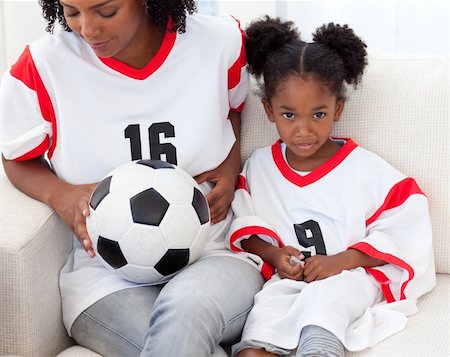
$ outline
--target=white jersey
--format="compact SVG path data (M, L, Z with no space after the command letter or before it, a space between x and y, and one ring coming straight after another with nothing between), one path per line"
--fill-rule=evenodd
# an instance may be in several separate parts
M143 69L134 69L112 58L99 58L78 34L63 31L44 37L28 46L17 62L3 78L0 89L0 150L7 159L26 160L46 154L53 169L59 178L73 184L97 183L111 170L128 161L143 158L161 159L178 165L193 176L215 168L226 159L235 141L233 129L228 117L229 111L240 111L249 88L242 32L237 21L230 17L218 17L195 15L187 17L186 32L182 34L167 32L158 53ZM117 290L134 285L123 280L110 273L95 259L90 259L75 239L75 250L62 272L60 282L63 300L64 321L69 333L72 323L81 312L97 300ZM226 220L215 226L206 250L222 249L225 254L231 254L225 247L223 232L229 226L231 215Z
M394 310L395 301L413 301L433 288L435 280L432 246L431 228L426 197L413 179L404 175L376 155L358 146L351 139L344 139L339 151L326 163L306 175L302 175L292 169L287 162L284 154L285 144L278 140L273 146L256 150L244 166L232 206L236 218L233 222L227 239L230 249L251 258L267 279L271 278L274 269L257 257L242 251L241 241L255 235L275 246L292 246L301 250L305 256L317 254L331 255L353 248L389 263L380 267L354 270L355 274L345 274L342 279L361 284L361 273L377 285L382 294L384 305ZM324 310L325 316L309 319L308 313L301 309L312 310L307 306L286 304L288 298L283 296L282 291L292 294L294 285L298 296L307 283L281 279L276 274L262 292L258 294L254 310L247 321L243 338L263 341L288 349L296 347L301 328L305 322L318 324L334 333L351 349L361 349L370 345L362 343L361 335L353 333L353 339L349 339L344 330L378 300L374 296L368 299L350 295L349 289L344 289L341 296L334 298L351 301L354 306L363 305L357 316L354 311L350 312L345 326L336 320L341 315ZM372 319L372 329L358 329L366 333L374 333L375 323ZM385 337L389 327L387 323L380 335ZM316 296L318 306L326 302ZM391 326L391 333L398 331L397 326ZM286 320L276 320L285 313ZM294 325L288 323L294 315ZM320 282L326 285L329 278ZM273 302L267 309L268 300Z

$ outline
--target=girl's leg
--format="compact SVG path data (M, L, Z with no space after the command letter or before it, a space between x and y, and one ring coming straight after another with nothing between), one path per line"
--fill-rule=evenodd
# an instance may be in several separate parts
M297 350L296 357L344 357L344 347L341 341L332 333L321 327L313 325L308 325L303 328L301 333L299 345Z
M232 350L231 357L247 357L284 356L294 356L294 354L291 355L292 351L281 348L265 342L250 340L243 340L233 346L232 345Z
M238 353L237 356L238 357L270 357L277 356L277 355L264 351L266 350L258 349L254 349L248 348L250 349L245 349Z
M202 258L175 276L160 292L150 317L149 328L145 336L144 347L141 356L149 356L210 357L219 343L229 344L237 341L240 337L241 331L248 313L252 307L254 294L259 291L263 283L263 279L257 270L245 262L235 258L224 256L211 256Z

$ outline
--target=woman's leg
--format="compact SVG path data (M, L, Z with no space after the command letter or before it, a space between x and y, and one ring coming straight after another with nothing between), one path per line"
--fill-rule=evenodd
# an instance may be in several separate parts
M263 279L257 270L243 261L232 257L222 256L211 256L202 258L178 274L164 286L157 299L150 317L149 329L145 337L144 347L141 356L149 356L210 357L213 353L216 345L221 342L227 344L235 342L239 339L246 317L252 306L254 294L259 291L263 283Z
M124 357L139 356L143 346L145 333L148 328L148 321L155 301L161 289L161 286L148 286L144 287L137 287L118 291L103 298L87 309L75 320L71 330L72 335L77 343L90 349L104 356L112 357L116 356Z

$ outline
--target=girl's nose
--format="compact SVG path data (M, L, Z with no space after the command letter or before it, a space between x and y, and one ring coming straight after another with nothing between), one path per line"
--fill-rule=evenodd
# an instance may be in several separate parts
M305 118L301 118L297 120L296 131L296 135L299 136L305 136L309 134L311 129L309 123L309 121Z

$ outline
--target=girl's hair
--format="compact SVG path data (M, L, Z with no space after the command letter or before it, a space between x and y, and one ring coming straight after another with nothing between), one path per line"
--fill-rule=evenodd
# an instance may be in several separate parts
M246 49L250 72L258 77L263 76L264 82L262 86L263 97L268 100L273 96L279 83L290 75L299 75L305 79L309 74L325 84L338 99L343 99L345 95L344 82L356 86L360 80L367 62L366 44L346 25L340 25L332 23L319 27L313 35L313 43L307 43L301 40L299 33L291 21L283 21L279 18L271 18L267 16L250 23L246 30Z
M161 32L165 32L166 30L168 18L171 18L172 22L172 26L168 30L172 32L177 32L181 33L185 32L186 20L187 13L192 14L196 11L196 5L194 0L147 0L146 3L147 12L154 23ZM53 31L55 22L58 21L62 28L66 31L71 31L67 24L63 14L63 8L59 1L60 0L38 0L43 12L43 16L47 23L46 31L52 33Z

